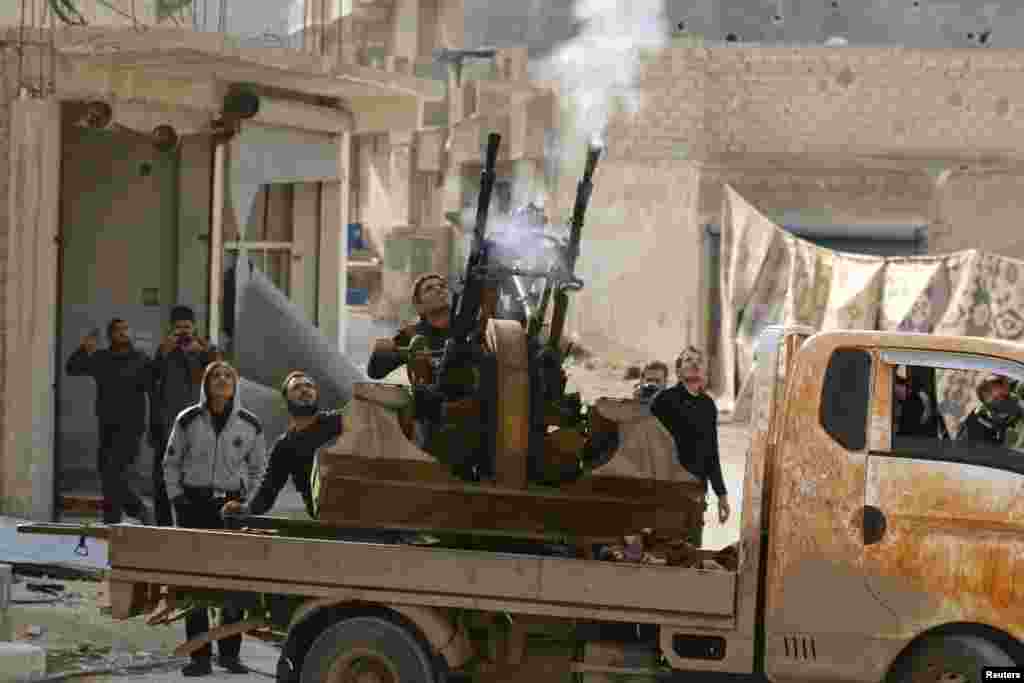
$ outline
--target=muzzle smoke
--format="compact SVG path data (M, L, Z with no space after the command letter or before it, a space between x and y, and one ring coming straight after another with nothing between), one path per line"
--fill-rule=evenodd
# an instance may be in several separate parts
M643 101L637 84L643 51L661 48L668 42L668 30L662 0L577 0L574 9L575 18L583 25L582 33L555 53L550 59L537 67L536 77L558 82L567 101L567 113L573 133L568 139L564 129L561 149L571 153L587 142L603 145L609 121L614 110L620 106L629 114L638 114Z

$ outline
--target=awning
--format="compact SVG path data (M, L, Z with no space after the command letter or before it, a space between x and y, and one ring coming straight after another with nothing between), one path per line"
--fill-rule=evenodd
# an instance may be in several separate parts
M59 53L76 59L105 65L154 69L166 74L201 79L205 77L232 82L246 82L319 96L345 98L409 96L429 100L444 99L443 84L431 80L349 64L337 65L333 57L308 54L294 49L278 47L243 47L239 41L229 36L182 29L147 28L144 32L130 29L85 27L64 29L56 33L55 46Z

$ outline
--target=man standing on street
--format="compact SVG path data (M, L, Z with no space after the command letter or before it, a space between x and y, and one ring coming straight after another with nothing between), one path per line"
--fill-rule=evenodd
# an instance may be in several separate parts
M209 365L202 380L199 403L181 412L174 423L163 465L168 495L173 504L179 527L199 529L224 529L221 509L228 500L244 500L248 493L255 490L264 467L265 447L262 426L257 417L243 408L238 393L239 377L234 368L226 362L216 361ZM218 640L219 665L233 673L247 673L239 659L242 638L241 634ZM192 654L192 662L182 670L183 675L192 677L212 674L212 647L208 644ZM209 631L209 613L205 608L191 611L186 618L186 637L191 640ZM223 625L238 623L243 619L243 611L229 604L223 607Z
M231 500L225 503L221 514L245 514L262 515L272 508L281 490L290 477L302 497L310 517L315 519L311 480L314 463L320 448L338 438L343 432L342 411L319 410L319 389L313 379L300 370L288 374L281 388L289 413L289 429L278 438L270 452L266 469L259 487L246 503Z
M125 512L146 524L151 523L149 512L139 495L127 483L128 470L138 456L142 435L145 429L145 397L150 378L148 357L133 348L128 323L115 317L108 325L107 332L110 343L109 349L97 350L98 338L95 330L83 338L80 346L67 361L66 370L69 376L91 376L97 384L96 410L99 440L98 467L101 478L104 523L120 523Z
M676 367L679 383L658 393L651 405L651 411L665 426L674 438L680 464L704 484L706 493L709 482L718 499L718 516L720 524L725 524L731 514L720 460L717 427L718 412L714 400L705 392L706 380L706 364L702 352L691 345L681 353L676 362ZM702 547L703 521L688 540L697 547Z
M173 524L172 512L165 485L163 462L171 427L180 411L199 402L201 377L206 366L215 359L215 353L195 333L194 313L187 306L175 306L171 312L171 332L162 342L153 360L153 384L151 398L150 442L154 449L153 478L156 523L161 526L169 526Z

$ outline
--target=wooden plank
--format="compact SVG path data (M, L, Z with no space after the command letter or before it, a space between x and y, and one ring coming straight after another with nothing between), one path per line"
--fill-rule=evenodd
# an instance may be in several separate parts
M299 567L303 583L340 588L391 590L555 604L732 616L736 575L723 571L706 571L556 558L415 547L254 536L220 531L127 526L115 528L111 538L110 559L112 568L191 573L201 566L203 577L237 578L242 567L248 577L270 581L292 582Z
M125 582L111 578L107 583L107 597L105 603L109 603L112 617L117 620L132 618L145 612L149 606L152 591L148 583Z
M102 496L82 495L62 495L60 498L59 507L60 511L67 514L98 514L102 512L102 506L103 500Z
M264 620L246 620L238 623L216 627L198 637L181 644L174 651L175 656L183 657L189 655L215 640L220 640L235 635L243 634L267 625Z
M205 574L157 572L114 568L111 572L112 579L128 582L151 582L171 586L179 590L202 589L302 596L312 599L328 600L335 604L350 602L480 610L522 615L535 619L548 619L552 620L577 619L658 624L681 629L706 628L726 633L735 628L735 620L732 616L664 611L582 607L575 605L549 604L526 600L512 600L465 597L416 592L370 589L341 588L297 581L277 581L247 578L210 576Z
M330 523L426 527L438 529L475 528L537 534L562 532L570 535L607 537L635 533L646 527L655 528L665 534L684 534L702 518L704 505L671 488L660 489L671 495L637 495L629 498L606 495L585 495L576 492L521 490L443 482L440 474L425 465L391 461L390 465L367 460L363 471L396 473L405 480L362 477L333 476L333 469L326 469L321 485L320 520ZM421 473L424 477L417 480L414 473ZM597 483L599 489L610 482Z

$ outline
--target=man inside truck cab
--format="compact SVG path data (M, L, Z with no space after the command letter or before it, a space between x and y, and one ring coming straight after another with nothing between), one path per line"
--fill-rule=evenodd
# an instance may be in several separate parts
M894 408L893 412L894 432L895 436L936 438L938 434L937 418L932 409L932 402L927 392L919 386L915 386L911 378L897 374L894 379Z
M706 364L703 353L690 345L676 359L676 370L679 381L676 385L663 390L654 397L650 407L651 411L669 431L674 439L680 464L704 484L706 492L709 482L718 499L718 516L720 524L725 524L731 514L720 460L717 427L718 410L714 400L705 392L706 380ZM697 547L701 546L703 525L697 525L689 541Z
M958 440L989 443L995 445L1004 445L1007 433L1024 415L1020 403L1011 397L1010 382L1006 377L991 373L977 388L977 395L981 404L971 412L961 425L957 435Z

